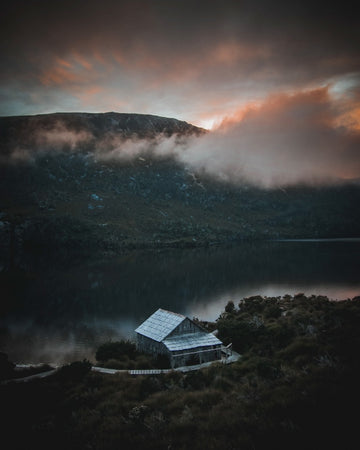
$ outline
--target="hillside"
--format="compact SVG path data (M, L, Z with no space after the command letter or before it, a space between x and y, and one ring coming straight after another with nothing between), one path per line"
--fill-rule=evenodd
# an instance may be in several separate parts
M107 375L90 372L90 363L78 361L63 367L57 374L43 380L35 380L25 383L1 385L0 392L5 413L3 441L12 443L13 448L70 449L183 449L300 449L309 448L326 449L353 448L357 438L357 415L353 413L359 402L359 336L360 304L359 297L347 301L331 302L325 297L299 294L292 297L252 297L228 303L216 323L202 323L210 329L218 328L221 340L233 342L234 348L242 354L241 359L232 365L216 364L209 368L186 374L175 372L169 374L133 377L125 374ZM111 361L120 364L129 356L124 352Z
M76 144L78 150L93 149L101 139L112 137L127 139L135 137L140 138L153 138L161 134L168 136L176 135L183 136L194 134L199 135L206 131L180 120L152 115L108 112L110 113L59 113L28 116L20 116L0 117L0 141L1 155L10 154L16 149L36 151L42 151L46 149L52 151L56 147L65 150L70 148Z
M207 174L194 172L192 168L179 162L171 148L162 153L157 151L157 145L175 141L184 143L190 137L200 139L204 131L186 123L171 119L133 114L70 114L1 118L0 211L0 241L3 266L20 263L24 254L38 254L52 258L66 252L83 254L112 253L131 248L192 247L255 239L356 237L360 235L360 187L355 184L321 187L299 186L277 189L262 189L243 183L236 185L212 179Z

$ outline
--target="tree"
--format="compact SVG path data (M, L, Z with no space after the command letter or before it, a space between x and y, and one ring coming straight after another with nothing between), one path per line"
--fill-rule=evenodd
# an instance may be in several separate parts
M234 312L235 310L235 306L233 301L231 300L230 299L225 307L225 312L226 312L230 314Z
M101 345L98 349L95 356L97 361L102 361L102 362L106 361L110 359L122 359L125 355L132 359L136 356L136 348L135 344L128 340L120 340L122 341L108 342Z

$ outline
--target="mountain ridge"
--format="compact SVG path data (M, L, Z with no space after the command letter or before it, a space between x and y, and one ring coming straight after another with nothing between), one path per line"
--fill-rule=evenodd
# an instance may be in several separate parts
M112 137L127 139L131 138L146 139L152 139L160 135L167 137L174 136L184 137L193 135L200 136L207 131L187 122L176 119L147 114L110 112L102 113L91 113L81 112L77 113L67 112L58 112L56 113L21 116L6 116L0 117L0 144L2 153L10 154L13 147L19 147L29 149L40 145L44 146L50 139L50 144L54 144L53 140L58 137L64 145L66 137L71 140L81 144L81 148L90 148L97 140ZM72 135L64 136L64 133L76 133ZM53 133L52 140L50 135L45 133Z

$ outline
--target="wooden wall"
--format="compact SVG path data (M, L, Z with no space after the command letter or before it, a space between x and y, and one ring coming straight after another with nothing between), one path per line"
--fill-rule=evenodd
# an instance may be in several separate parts
M151 339L142 335L137 333L137 349L141 352L154 355L165 354L169 354L168 350L162 342L158 342Z
M199 364L212 361L219 360L221 359L221 344L215 346L209 347L200 347L192 349L181 351L171 352L171 365L173 368L182 366Z
M186 318L183 322L178 325L175 329L168 337L173 337L177 335L193 333L201 332L205 331L202 329L188 318Z

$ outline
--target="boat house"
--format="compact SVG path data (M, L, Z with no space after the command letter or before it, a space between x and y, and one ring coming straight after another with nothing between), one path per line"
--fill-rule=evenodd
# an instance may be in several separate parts
M168 355L172 368L188 365L193 365L221 359L221 348L222 342L214 335L205 331L198 325L188 318L182 315L161 309L159 309L154 313L135 330L137 337L137 347L139 351L156 355Z

